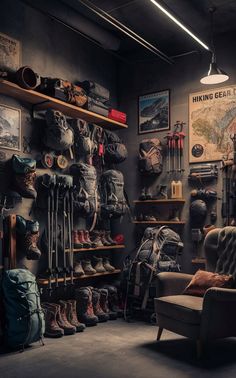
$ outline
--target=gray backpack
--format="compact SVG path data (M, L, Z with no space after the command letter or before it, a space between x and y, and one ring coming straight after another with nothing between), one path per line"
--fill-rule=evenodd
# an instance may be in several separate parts
M101 212L103 217L115 217L113 218L119 217L125 214L128 208L128 205L125 197L124 184L124 180L123 175L120 171L114 170L107 170L101 175L100 182L101 207Z

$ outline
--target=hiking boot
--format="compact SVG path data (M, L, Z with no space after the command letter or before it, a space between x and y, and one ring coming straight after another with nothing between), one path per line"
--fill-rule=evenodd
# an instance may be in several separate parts
M96 248L101 247L103 247L104 246L101 240L101 238L100 234L98 230L94 230L92 233L92 240L95 245Z
M77 305L76 307L77 311L77 315L80 322L84 323L87 326L93 326L97 325L98 321L98 317L94 314L92 302L92 292L90 288L88 287L81 287L75 291Z
M81 261L76 261L74 267L74 274L77 278L78 277L85 275L85 273L83 269Z
M92 301L94 313L98 318L98 321L101 322L106 322L108 319L109 321L109 315L105 313L102 309L100 305L100 297L101 295L99 289L93 288L92 289Z
M146 200L146 188L143 188L141 191L141 193L139 197L139 200Z
M122 317L123 315L123 310L120 308L119 301L118 291L116 287L112 285L104 285L104 287L103 288L108 290L108 298L109 308L112 312L116 312L118 315L118 317Z
M161 185L157 187L157 193L153 198L153 199L158 200L164 200L168 199L167 190L167 185Z
M111 244L109 245L117 245L118 243L114 240L113 240L111 236L111 232L109 231L105 231L105 236L106 240Z
M151 215L144 215L143 220L146 221L154 222L158 220L157 219L155 216Z
M145 196L145 200L149 200L152 199L152 195L150 189L151 188L146 188Z
M24 219L22 216L18 215L16 217L16 224L17 240L19 244L21 249L26 253L26 258L29 260L38 260L41 256L41 252L38 247L37 245L39 238L39 224L37 221L29 220Z
M108 300L108 290L106 289L99 289L100 293L100 305L102 309L105 313L109 315L109 320L116 320L117 318L117 312L113 311L110 310Z
M37 197L37 193L34 186L35 185L36 173L36 162L34 159L26 158L21 158L17 155L13 155L12 159L13 177L13 185L15 189L22 197L35 199Z
M95 269L92 267L91 262L91 261L87 259L82 261L82 266L85 274L88 275L92 275L97 273Z
M99 257L93 256L94 262L95 262L94 269L95 269L97 273L105 273L106 271L106 270L103 265L103 259Z
M80 243L82 244L83 248L90 248L91 246L91 244L85 240L84 230L78 230L78 238Z
M64 329L64 334L67 335L72 335L76 333L76 327L72 325L69 321L67 317L68 309L69 311L70 309L70 307L66 301L59 300L60 310L60 320L58 320L58 324ZM68 308L69 306L69 309Z
M171 209L169 217L168 221L169 219L169 221L178 222L180 221L179 214L179 209L174 208L176 209Z
M59 326L56 319L58 310L58 308L54 307L49 307L47 303L42 303L41 305L44 311L45 325L45 331L44 335L45 337L56 338L62 337L64 334L64 330L61 328Z
M68 300L67 303L67 319L69 320L70 324L76 327L76 332L83 332L86 327L85 324L79 322L77 317L76 308L76 300Z
M95 248L96 246L96 244L95 243L91 241L89 233L89 231L85 230L84 231L84 236L85 242L89 243L91 248Z
M100 231L101 243L102 241L103 246L109 246L112 244L106 239L105 232L106 231Z
M103 266L105 269L105 271L109 272L113 272L115 271L115 267L110 264L110 259L106 257L104 258L103 259Z
M74 248L79 249L83 248L83 244L81 243L80 242L78 234L78 231L77 230L73 230L72 233L72 237Z

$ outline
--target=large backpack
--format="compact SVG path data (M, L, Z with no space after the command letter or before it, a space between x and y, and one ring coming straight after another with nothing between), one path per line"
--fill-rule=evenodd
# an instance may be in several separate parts
M89 125L86 121L79 119L73 119L71 122L72 127L74 131L74 136L75 140L74 147L76 157L89 157L91 158L93 154L95 149L95 145L91 137L91 133Z
M123 175L120 171L114 170L107 170L101 175L100 182L101 206L102 217L115 217L113 218L119 217L125 214L128 208L128 205L125 197L124 186L124 180Z
M71 148L74 142L74 134L72 129L70 128L68 123L64 114L57 110L48 109L45 116L47 124L44 131L43 140L45 146L53 150L58 151L64 151Z
M138 164L139 170L141 173L150 175L155 174L160 174L162 171L163 166L162 161L162 149L160 140L158 138L154 138L150 139L143 139L139 146L139 160Z
M75 186L74 197L74 208L76 212L83 216L93 216L98 213L99 209L100 201L98 194L97 185L97 178L96 169L91 165L80 162L80 163L73 164L70 168L70 173L73 177L73 182Z
M13 348L21 348L39 340L42 339L45 329L45 324L43 311L40 304L40 296L35 276L27 269L12 269L14 270L9 270L4 273L2 282L4 303L5 310L6 324L5 336L7 345Z
M112 164L115 163L115 164L123 162L127 157L128 154L126 146L124 145L122 141L116 133L106 130L105 133L105 160L108 164Z

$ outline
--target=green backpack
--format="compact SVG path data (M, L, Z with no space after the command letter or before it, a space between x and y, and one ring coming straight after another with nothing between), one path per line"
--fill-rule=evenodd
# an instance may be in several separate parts
M5 339L8 346L12 348L21 348L42 339L45 329L45 324L43 311L40 304L40 296L35 276L28 269L12 269L4 272L2 284L6 323L5 330Z

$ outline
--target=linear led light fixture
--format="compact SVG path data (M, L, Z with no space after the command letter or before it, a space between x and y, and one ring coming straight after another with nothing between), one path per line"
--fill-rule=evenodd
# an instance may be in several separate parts
M193 33L183 24L175 17L160 4L159 3L158 1L154 0L149 0L157 7L168 17L175 23L183 30L188 34L203 47L207 50L210 51L210 48Z

